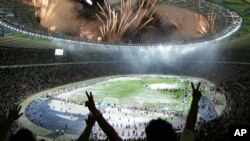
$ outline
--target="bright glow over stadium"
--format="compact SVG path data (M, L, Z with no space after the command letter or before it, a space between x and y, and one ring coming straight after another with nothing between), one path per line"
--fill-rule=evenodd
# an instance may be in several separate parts
M104 27L100 26L101 27L96 31L101 33L100 36L96 36L96 40L92 40L88 38L82 38L79 36L73 36L65 33L64 31L60 30L60 26L49 23L57 16L56 10L60 6L61 0L60 2L56 0L50 2L45 0L35 0L36 3L29 4L33 6L27 6L27 9L32 9L37 6L38 8L40 3L40 11L26 13L25 16L31 16L29 17L19 17L20 21L12 17L6 17L1 20L0 24L6 28L31 36L38 37L44 39L62 44L72 45L78 47L93 47L130 48L138 47L141 48L153 48L160 47L158 48L170 47L170 49L174 47L181 47L179 48L187 47L186 51L190 47L196 47L226 38L235 32L240 28L243 19L235 12L221 6L204 1L185 0L169 1L171 0L157 1L160 6L150 11L152 16L156 10L163 9L167 6L172 8L177 12L173 14L178 18L172 18L172 24L176 26L178 30L172 35L177 37L167 42L153 42L148 43L144 42L134 43L129 42L125 43L121 42L120 38L116 39L112 37L118 37L118 34L111 31L108 26L113 27L117 25L112 21L106 23L103 18L97 15L97 19L102 22ZM190 21L186 21L180 26L178 22L183 22L185 14L182 12L190 12L198 22L197 26L193 27L195 25L188 24ZM40 24L38 21L35 26L28 26L24 24L27 22L34 22L34 14L39 16ZM136 26L136 28L132 31L138 30L138 28L142 28L154 18L154 17L150 17L144 24ZM108 22L110 18L114 19L115 17L112 18L112 9L110 12L111 16L105 17ZM123 13L127 6L132 6L128 3L124 3ZM119 35L122 39L124 31L119 31ZM107 14L105 10L102 10L100 14L103 15ZM109 3L105 4L104 8L109 9ZM170 17L166 16L160 17L160 20ZM150 0L152 6L157 2ZM4 1L5 5L9 5L9 1ZM130 19L133 21L125 21L128 23L133 23L134 19ZM195 29L192 31L184 31L192 28ZM23 6L25 4L17 3L17 5ZM107 38L107 40L99 41L97 40ZM22 19L27 19L27 21L23 23ZM60 21L66 25L67 25L66 21ZM144 41L148 41L144 38L140 38ZM122 16L122 12L118 15ZM172 11L165 11L166 13ZM144 4L140 5L144 7ZM197 19L203 19L201 21ZM79 31L82 33L83 30ZM186 38L191 38L187 40Z

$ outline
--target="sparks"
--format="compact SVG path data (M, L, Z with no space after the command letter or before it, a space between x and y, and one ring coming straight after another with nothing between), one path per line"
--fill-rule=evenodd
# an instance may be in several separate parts
M47 22L55 16L55 12L57 7L59 4L60 0L55 0L51 1L47 0L34 0L33 3L34 6L39 8L36 13L36 16L40 18L41 22L41 23L46 25Z
M102 24L99 28L100 31L103 39L107 39L110 42L121 42L123 37L125 33L129 32L134 34L134 36L137 32L143 28L154 19L153 16L156 11L158 7L154 4L156 4L157 0L151 0L147 1L147 3L144 1L139 1L137 8L135 10L133 9L131 0L121 0L120 6L118 7L119 11L115 11L115 9L112 9L110 5L109 6L105 0L105 9L98 4L99 7L101 11L97 14L96 15ZM146 20L143 19L146 18Z

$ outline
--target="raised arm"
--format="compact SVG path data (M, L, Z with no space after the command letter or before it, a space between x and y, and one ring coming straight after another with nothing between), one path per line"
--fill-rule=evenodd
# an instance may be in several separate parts
M194 87L193 83L191 83L192 91L193 91L192 96L193 99L192 100L191 105L187 118L184 130L183 130L180 141L194 141L195 139L194 130L198 112L198 103L201 97L201 92L199 90L200 84L199 82L197 88Z
M191 104L191 105L187 118L185 128L190 129L188 130L194 131L195 127L196 119L197 121L198 107L198 103L202 95L200 89L199 91L200 83L199 81L198 85L196 89L191 81L192 92L193 90L192 95L192 99L193 97Z
M2 117L4 121L3 125L3 129L4 129L2 133L0 135L0 141L5 141L7 137L9 132L10 132L11 127L14 121L15 121L20 117L21 117L23 113L19 114L20 110L21 110L21 106L19 105L15 105L13 106L9 109L9 110L7 118L5 117L6 116Z
M86 127L84 131L78 139L77 141L88 141L89 139L89 137L91 133L92 128L94 125L96 120L94 116L92 116L94 115L90 113L87 120L86 121L87 126Z
M97 110L97 109L94 102L92 93L90 92L91 93L86 92L86 94L88 98L88 100L85 104L85 106L87 106L92 114L93 114L97 121L99 125L104 132L111 141L122 141L122 138L120 137L119 136L114 129L104 118L99 110Z

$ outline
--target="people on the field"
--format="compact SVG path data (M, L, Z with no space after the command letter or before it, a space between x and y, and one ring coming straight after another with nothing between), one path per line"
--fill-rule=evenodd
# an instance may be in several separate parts
M155 140L159 141L163 141L167 139L172 141L176 141L177 140L177 136L171 124L161 119L156 119L158 120L151 120L147 126L146 129L146 135L147 141L155 141ZM194 87L193 83L191 83L191 85L193 92L192 97L193 95L193 99L192 101L190 110L188 114L185 127L181 136L181 141L195 141L194 134L195 125L196 121L198 112L198 101L200 100L201 96L201 91L199 90L200 84L199 82L197 88ZM90 93L86 92L87 98L88 96L88 100L85 104L89 109L90 111L97 121L97 122L101 128L110 140L115 141L122 141L123 139L119 136L115 130L107 121L102 115L100 111L96 108L94 101L93 96L91 92ZM129 132L127 136L130 136Z

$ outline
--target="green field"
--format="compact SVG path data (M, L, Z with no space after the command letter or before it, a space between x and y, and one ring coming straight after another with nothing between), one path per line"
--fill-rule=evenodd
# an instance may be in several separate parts
M178 111L183 111L184 116L188 113L192 99L190 82L195 82L193 83L201 82L200 90L202 91L202 96L210 97L210 94L214 93L214 90L210 91L210 87L213 89L214 85L210 82L198 78L188 77L177 77L157 75L127 75L123 76L119 76L107 77L100 79L94 79L89 81L92 85L85 86L69 92L65 92L55 96L58 97L70 100L81 102L88 101L84 91L92 91L94 99L97 105L104 105L104 107L108 105L113 106L120 106L124 108L133 106L140 107L146 107L152 110L157 109L157 110ZM225 100L216 99L223 102L222 106L224 107L225 104ZM221 97L218 93L217 96Z
M110 81L105 81L99 82L88 88L82 88L71 92L67 98L70 100L87 100L85 93L86 90L91 90L93 94L94 98L97 103L107 104L114 105L112 104L131 106L135 106L152 108L163 109L174 110L178 110L178 111L182 110L186 111L189 107L191 99L191 95L190 94L191 90L190 88L190 84L186 82L182 82L182 80L178 78L174 79L175 78L154 77L150 77L142 78L138 77L138 79L128 80L124 80L114 79ZM174 85L180 87L177 89L167 90L157 89L153 89L145 86L147 85L149 86L153 84L159 84ZM188 97L184 98L184 94L185 92L188 93ZM182 102L185 99L185 103Z
M36 99L42 99L49 94L52 99L49 103L58 108L52 109L61 112L63 107L64 110L70 108L74 114L89 114L89 111L87 107L83 107L82 103L76 103L68 101L62 104L62 100L70 99L71 100L77 100L83 102L87 100L85 93L85 91L92 91L97 106L106 118L110 116L116 120L113 121L120 121L118 120L121 116L126 122L129 119L135 123L143 122L158 118L166 119L174 125L185 124L185 118L189 110L191 99L191 91L190 82L198 83L196 82L201 82L201 88L203 96L209 97L210 94L215 92L215 85L211 82L204 79L184 76L160 75L140 75L132 74L130 75L120 75L101 77L65 85L55 88L36 94L22 102L22 104L27 104ZM218 114L219 116L224 109L227 101L223 95L224 91L216 94L218 102L216 104L215 111L219 110ZM146 107L151 110L129 108L132 106ZM160 90L160 89L168 89L166 88L159 84L166 84L169 90ZM200 109L198 117L202 115L200 111L206 111L207 108ZM116 102L116 106L120 107L120 111L112 104ZM176 113L183 113L180 115L176 115ZM187 93L187 98L183 95ZM102 106L98 106L100 102ZM158 87L152 87L156 85Z

